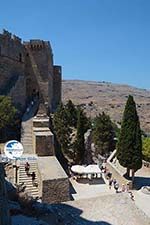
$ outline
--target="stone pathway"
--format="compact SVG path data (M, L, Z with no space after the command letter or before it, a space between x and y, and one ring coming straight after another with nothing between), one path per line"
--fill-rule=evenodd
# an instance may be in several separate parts
M133 191L135 199L135 203L137 207L143 211L149 218L150 220L150 195L142 193L142 191L140 190L138 191Z
M74 200L85 199L92 198L98 196L102 196L106 195L115 194L115 191L113 187L110 189L109 190L108 180L105 179L104 176L101 178L93 179L91 180L82 178L77 181L72 178L70 178L70 182L72 186L71 195Z
M21 142L23 145L24 149L24 153L27 154L31 154L35 153L33 151L33 118L37 110L38 106L38 101L36 101L33 106L31 105L29 105L29 112L25 112L24 116L23 114L22 123L22 129L21 134L22 132L21 138Z
M23 187L24 186L26 186L25 190L29 195L35 197L33 198L39 197L39 191L37 186L33 186L31 176L27 176L25 170L24 166L26 162L27 161L28 161L30 165L30 169L29 173L35 172L36 176L35 184L36 183L38 183L38 177L37 162L34 158L34 160L32 160L32 157L36 158L38 156L34 155L33 144L33 118L37 110L38 106L38 101L35 101L33 106L31 103L28 107L29 111L28 112L26 111L22 119L22 131L21 142L23 145L24 149L24 153L22 157L29 158L29 160L24 160L20 162L19 170L18 174L19 178L19 182L17 183L21 184L24 183Z
M19 168L19 184L25 183L24 184L23 186L26 186L25 191L30 196L35 197L33 198L39 197L39 193L38 186L36 185L35 187L32 183L32 179L31 176L29 176L26 174L24 164L25 166L25 161L23 162L21 162ZM33 172L35 172L36 175L35 184L39 184L38 183L38 178L37 161L35 160L33 160L28 161L30 165L29 175L30 174Z
M73 201L60 204L52 204L53 210L57 215L57 218L60 220L56 223L53 223L53 225L59 225L57 224L66 225L102 225L149 225L150 223L149 218L145 215L144 215L142 211L136 207L135 203L129 198L128 193L120 193L122 194L110 195L100 196L98 197ZM47 217L47 223L48 221L51 225L51 217L49 217L49 221Z

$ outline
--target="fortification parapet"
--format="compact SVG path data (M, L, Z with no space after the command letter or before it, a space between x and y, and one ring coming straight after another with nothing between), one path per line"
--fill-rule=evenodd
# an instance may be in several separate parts
M22 39L15 35L13 35L12 38L15 42L17 42L21 43L22 41Z
M2 35L10 39L11 39L12 35L11 33L4 29L3 28L3 32Z

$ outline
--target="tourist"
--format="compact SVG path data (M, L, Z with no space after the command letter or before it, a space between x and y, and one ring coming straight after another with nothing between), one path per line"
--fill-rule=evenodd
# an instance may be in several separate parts
M114 187L117 182L117 180L115 179L113 179L113 183Z
M27 161L25 164L25 171L27 175L29 175L30 165Z
M29 107L27 107L26 111L28 114L30 110Z
M31 176L32 178L32 183L34 186L35 182L35 178L36 176L35 172L32 172Z
M107 179L111 179L112 175L111 171L110 173L109 171L106 176L107 176Z
M126 191L129 192L129 183L127 183L126 187Z
M122 192L125 192L125 186L126 185L122 184Z
M33 106L34 105L34 101L31 101L31 106Z
M118 193L119 185L119 184L116 180L116 182L114 186L115 191L116 189L116 193Z
M135 201L134 200L134 196L132 192L129 192L131 200Z
M109 189L111 189L113 181L110 177L109 182Z

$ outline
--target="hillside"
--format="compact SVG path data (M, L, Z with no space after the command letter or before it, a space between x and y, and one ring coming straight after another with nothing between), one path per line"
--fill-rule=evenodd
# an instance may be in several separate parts
M116 84L105 82L82 81L78 80L65 80L62 82L63 100L64 104L68 99L72 100L74 104L83 106L88 115L94 116L99 113L103 111L110 115L111 119L118 123L121 121L122 115L128 95L133 95L136 103L142 129L146 132L150 133L150 91L143 89L133 87L128 85Z

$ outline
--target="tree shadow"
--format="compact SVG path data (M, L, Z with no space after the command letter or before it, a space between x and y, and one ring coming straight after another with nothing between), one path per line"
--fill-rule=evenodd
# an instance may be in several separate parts
M136 176L134 179L134 187L137 191L138 190L142 187L145 186L150 186L150 177L142 177Z

